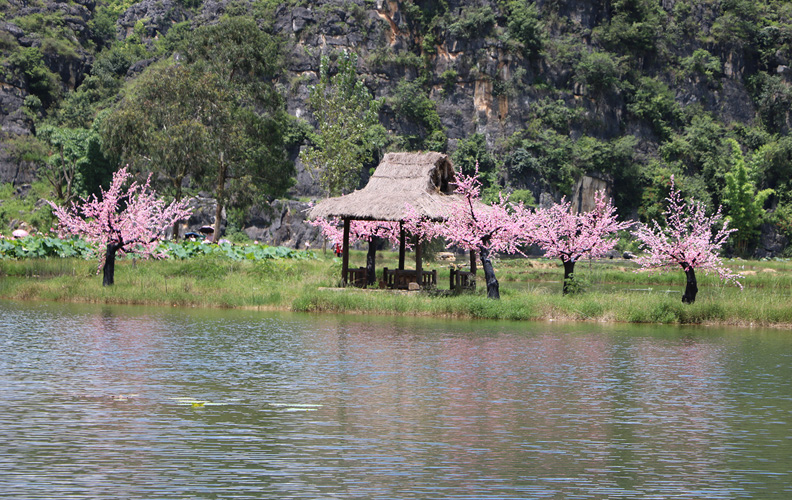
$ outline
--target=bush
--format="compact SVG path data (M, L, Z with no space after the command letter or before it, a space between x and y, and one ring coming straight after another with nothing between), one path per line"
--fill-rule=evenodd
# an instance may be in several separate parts
M620 82L622 71L621 66L622 60L611 53L609 52L585 52L575 69L575 78L578 83L584 84L589 87L592 92L602 94L619 90Z
M540 15L539 10L534 2L529 4L523 1L512 0L508 2L507 7L509 11L509 15L507 26L509 37L518 41L522 44L523 54L527 57L536 56L542 48L543 43L544 27L539 19Z
M676 103L674 94L668 86L660 80L648 77L641 77L627 107L629 112L637 118L645 120L650 123L652 128L660 138L667 138L682 119L681 107Z

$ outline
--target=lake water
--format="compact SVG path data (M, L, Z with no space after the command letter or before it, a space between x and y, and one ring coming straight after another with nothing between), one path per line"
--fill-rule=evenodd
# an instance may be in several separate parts
M0 497L26 499L120 498L475 499L684 499L792 498L792 331L613 325L452 321L381 317L309 315L0 302Z

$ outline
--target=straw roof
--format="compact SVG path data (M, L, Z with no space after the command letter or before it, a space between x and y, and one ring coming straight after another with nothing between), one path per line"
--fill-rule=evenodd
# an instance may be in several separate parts
M398 221L405 218L405 206L409 204L423 214L434 220L443 220L450 204L461 199L460 195L454 194L456 177L450 158L445 154L431 152L427 153L387 153L365 187L347 195L327 199L322 201L312 208L309 214L310 218L326 218L337 217L364 220Z

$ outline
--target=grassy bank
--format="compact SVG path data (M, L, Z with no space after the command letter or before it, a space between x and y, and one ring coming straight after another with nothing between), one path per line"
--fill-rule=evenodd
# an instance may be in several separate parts
M395 292L380 290L337 289L340 273L340 261L320 253L317 258L303 260L283 259L236 261L218 256L201 256L186 260L146 261L123 260L116 264L116 286L103 288L94 262L75 259L0 260L0 297L21 300L73 301L98 303L269 309L314 312L422 315L444 317L522 320L563 320L687 324L717 324L792 327L792 263L736 261L731 264L745 274L744 290L722 285L712 277L701 276L699 297L694 305L682 305L679 290L684 283L683 272L652 275L634 272L634 264L622 260L578 264L577 275L588 291L563 298L560 293L562 272L559 262L529 259L503 260L497 265L502 301L487 300L482 286L474 293L452 295L447 292L449 271L446 264L431 264L426 267L439 270L438 290L430 292ZM396 255L384 251L378 259L377 267L396 267ZM364 253L354 253L351 266L363 265Z

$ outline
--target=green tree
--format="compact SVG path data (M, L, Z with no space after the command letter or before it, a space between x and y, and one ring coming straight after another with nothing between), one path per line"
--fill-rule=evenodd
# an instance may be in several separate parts
M232 97L220 89L215 75L197 72L185 65L166 64L153 66L135 82L124 98L105 120L102 129L103 139L107 149L139 171L153 172L157 187L178 201L184 197L184 187L188 178L200 183L215 157L211 136L229 120L227 106Z
M127 161L133 162L142 170L155 171L155 177L164 182L169 195L180 201L185 186L206 186L213 189L217 203L214 233L219 237L222 209L231 201L239 203L256 201L269 196L280 196L291 184L293 165L288 161L284 144L287 117L283 108L283 101L271 83L280 67L277 43L258 29L254 21L242 18L225 18L216 25L198 28L182 47L183 63L154 65L131 86L126 97L107 119L103 128L108 147Z
M763 206L768 197L775 192L771 189L765 189L757 192L755 184L749 177L749 172L746 167L743 155L739 145L735 139L726 139L732 150L731 159L733 166L731 171L726 174L726 185L723 195L723 201L726 206L728 219L731 227L737 230L731 237L738 253L745 254L749 246L758 235L758 229L765 216L765 212Z
M66 203L73 201L78 195L87 195L96 191L99 187L97 181L101 181L109 170L109 164L102 153L99 134L95 129L59 127L51 125L40 126L37 132L37 138L47 147L47 160L41 163L38 173L47 180L53 189L56 198Z
M419 80L402 80L396 85L390 103L397 116L404 119L413 127L410 134L406 136L409 150L419 150L446 151L447 137L444 131L435 103L430 98Z
M219 236L222 208L233 200L237 207L271 197L282 195L293 183L293 165L286 155L285 138L289 122L284 103L273 82L283 67L280 39L261 30L253 19L239 16L222 18L219 24L199 27L186 41L184 48L185 60L206 73L216 75L218 88L231 97L227 110L230 121L215 129L221 133L212 135L215 152L215 161L211 163L216 201L215 234Z
M362 168L371 159L372 153L365 139L370 129L378 124L378 113L381 102L373 98L362 81L358 79L356 69L357 55L345 51L338 57L338 72L334 75L330 75L330 58L323 55L320 61L319 83L311 88L308 102L318 126L318 131L312 138L312 144L300 153L300 159L318 179L324 190L330 195L335 195L350 191L358 185Z
M523 54L527 57L536 56L542 48L543 44L544 30L544 26L540 19L540 13L535 3L528 3L522 0L510 0L507 4L509 15L507 23L507 28L509 37L521 42Z

